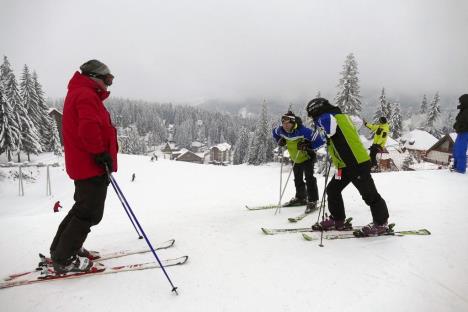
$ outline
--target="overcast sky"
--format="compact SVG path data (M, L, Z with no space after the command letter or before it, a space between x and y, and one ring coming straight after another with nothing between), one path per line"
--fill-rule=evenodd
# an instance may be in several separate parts
M25 63L36 70L48 97L64 97L69 79L82 63L93 58L99 59L108 65L116 77L111 90L113 95L144 100L198 103L210 99L235 101L247 98L286 99L314 96L319 89L327 97L334 97L341 68L347 54L353 52L357 59L360 72L359 76L363 92L384 86L391 95L427 93L430 97L438 89L442 95L468 93L468 0L287 0L283 1L263 0L185 0L142 0L134 1L112 0L49 1L43 0L0 0L0 55L8 56L18 76Z

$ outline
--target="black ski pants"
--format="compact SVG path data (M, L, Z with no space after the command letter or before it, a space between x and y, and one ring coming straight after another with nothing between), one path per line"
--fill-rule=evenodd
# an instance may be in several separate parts
M373 167L378 165L376 158L377 154L382 150L381 146L377 144L372 144L369 149L370 153L371 162L372 166Z
M314 176L314 161L310 159L300 164L294 164L293 170L294 174L294 180L296 191L295 197L301 199L306 199L311 202L319 199L318 193L317 182L316 178ZM306 182L304 184L304 174Z
M342 192L350 182L357 188L357 189L365 202L370 208L374 223L381 224L387 222L389 215L386 203L377 190L371 175L369 165L358 168L358 169L351 172L345 168L342 171L342 175L341 179L337 179L334 176L327 186L326 192L328 197L328 205L329 211L335 220L345 220L346 218L345 210L342 196Z
M63 220L59 226L50 248L51 257L55 261L66 264L67 260L74 256L82 246L90 230L91 226L96 225L100 222L103 216L105 199L107 194L108 180L107 174L87 179L74 181L75 187L75 191L74 196L75 204Z

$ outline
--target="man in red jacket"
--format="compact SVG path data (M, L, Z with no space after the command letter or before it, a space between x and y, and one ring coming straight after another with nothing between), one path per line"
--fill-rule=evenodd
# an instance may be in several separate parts
M75 191L74 196L75 204L59 226L50 248L51 256L56 273L79 272L90 270L93 265L90 253L82 247L92 225L98 224L102 219L107 189L109 183L106 168L111 172L117 171L117 152L118 148L116 131L111 122L110 115L102 102L111 94L107 89L112 83L114 77L106 65L96 60L90 60L80 67L81 72L75 72L68 85L68 92L64 104L62 124L66 171L75 184Z

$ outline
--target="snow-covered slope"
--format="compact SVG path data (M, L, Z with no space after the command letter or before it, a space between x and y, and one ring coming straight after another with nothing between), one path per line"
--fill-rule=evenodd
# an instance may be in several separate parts
M276 217L273 210L247 211L243 206L277 202L279 189L279 165L259 166L210 166L163 160L152 162L147 157L119 155L120 169L115 176L149 237L154 243L172 238L176 238L176 247L158 253L163 258L188 254L191 260L184 266L168 268L168 272L180 292L179 296L172 295L170 286L160 270L152 270L45 283L0 290L1 311L317 311L468 311L468 237L466 233L468 176L442 171L393 172L374 175L377 187L388 204L392 222L397 223L397 229L429 229L433 235L417 237L385 237L331 241L325 241L325 247L319 248L317 242L307 242L298 234L267 236L261 233L260 227L290 227L287 218L300 213L300 208L283 209ZM51 168L53 198L45 196L45 169L40 167L35 183L25 183L25 197L17 197L18 185L5 178L0 181L0 276L33 268L37 261L37 252L46 252L58 225L73 203L73 185L61 168ZM145 242L137 237L114 192L110 187L103 222L92 229L85 246L102 252L145 246ZM370 212L351 184L344 193L348 216L353 216L355 226L370 222ZM150 261L153 255L147 254L112 260L111 264ZM318 219L315 213L294 226L309 226ZM59 213L52 213L53 203L59 199L65 208ZM285 200L294 195L293 181L289 182ZM324 177L318 177L319 189L323 190ZM130 182L132 173L136 174L135 182ZM283 178L284 183L288 174L286 166Z

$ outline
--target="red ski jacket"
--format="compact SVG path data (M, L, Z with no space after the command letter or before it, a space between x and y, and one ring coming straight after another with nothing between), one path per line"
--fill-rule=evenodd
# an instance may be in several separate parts
M113 172L117 171L117 155L118 147L116 130L112 125L109 113L102 102L109 96L110 92L102 90L96 82L90 78L76 71L68 86L68 92L64 104L62 127L66 169L71 179L76 180L80 180L102 175L106 172L104 169L96 163L94 159L95 155L105 152L109 153L113 160Z

